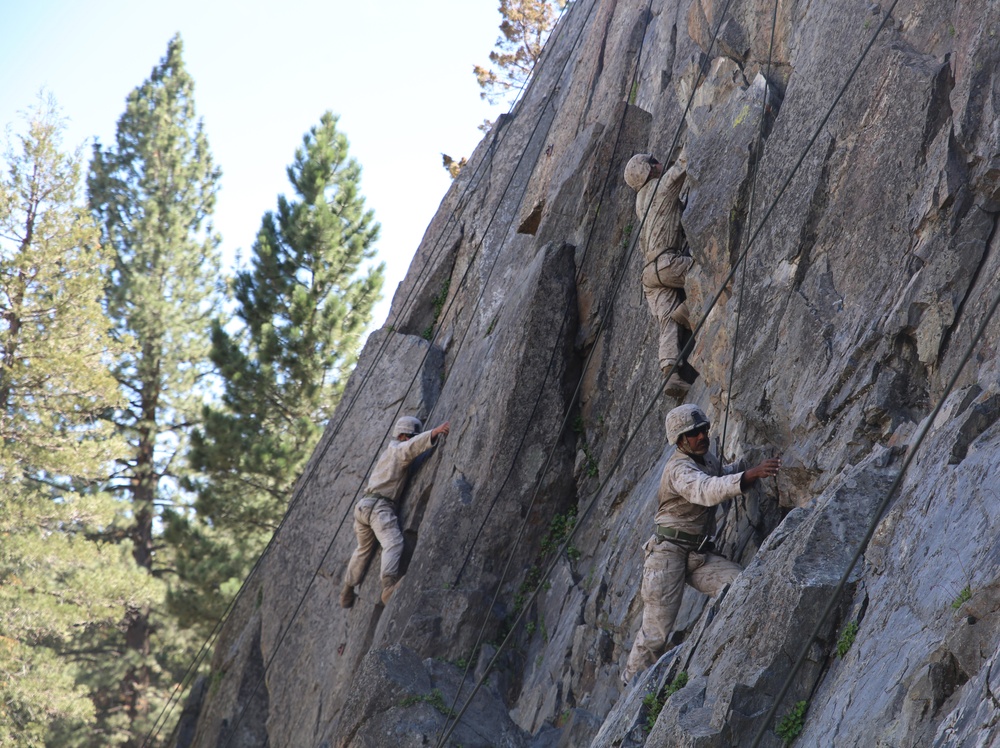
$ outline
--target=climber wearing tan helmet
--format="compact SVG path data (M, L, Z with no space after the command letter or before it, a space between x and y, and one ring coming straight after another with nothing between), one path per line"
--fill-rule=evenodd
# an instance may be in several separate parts
M627 164L624 175L626 183L637 193L635 207L637 217L642 223L639 239L644 258L641 280L648 306L658 325L658 360L665 375L677 361L680 349L680 325L690 329L683 288L685 278L693 259L682 252L683 236L680 223L682 207L681 194L686 175L686 156L683 150L668 170L650 154L636 154ZM682 372L678 370L667 381L665 391L668 396L683 398L697 374L689 365L684 365Z
M361 583L367 562L374 549L376 540L382 549L381 564L382 603L387 603L399 580L399 566L404 543L396 512L396 503L404 490L409 466L416 458L436 445L438 437L449 433L450 427L448 422L421 434L422 424L418 418L406 416L398 419L394 426L392 440L375 463L364 495L355 507L354 524L357 545L347 565L340 600L342 607L350 608L355 600L355 586Z
M713 507L739 495L759 479L776 475L780 467L780 458L771 458L741 473L736 465L721 467L719 460L709 449L709 420L697 405L686 404L669 411L665 421L667 440L677 448L665 465L659 485L655 532L644 545L645 556L640 593L643 604L642 622L621 677L626 686L635 675L652 665L663 653L681 603L685 581L707 595L714 595L737 576L741 569L740 565L706 551L707 527Z

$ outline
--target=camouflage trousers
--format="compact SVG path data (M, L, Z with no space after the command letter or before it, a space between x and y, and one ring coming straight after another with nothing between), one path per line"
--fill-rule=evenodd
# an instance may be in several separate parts
M355 508L353 526L357 541L357 545L348 563L343 583L352 587L361 583L368 560L374 551L376 540L382 549L380 574L383 586L396 580L399 575L399 568L404 542L393 503L383 497L367 496L359 501Z
M663 253L644 267L641 278L644 295L652 315L656 319L658 330L658 362L661 369L665 371L677 361L680 349L680 325L670 316L684 301L684 284L685 278L693 259L672 251Z
M645 556L640 593L643 604L642 621L621 679L628 684L635 675L654 664L665 651L667 641L681 604L685 582L690 583L696 590L713 596L740 573L741 566L717 555L686 550L678 545L653 535L644 546Z

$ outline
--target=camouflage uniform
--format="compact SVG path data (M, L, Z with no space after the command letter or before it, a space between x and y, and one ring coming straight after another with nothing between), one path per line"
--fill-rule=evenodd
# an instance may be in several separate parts
M397 518L396 504L404 489L409 465L419 456L434 447L436 442L430 430L413 436L405 441L393 440L380 456L372 471L365 494L355 507L354 516L354 529L357 540L357 546L348 563L343 585L353 588L361 582L365 571L365 567L377 540L382 549L380 574L383 588L387 588L396 582L399 576L399 566L404 543Z
M682 600L685 581L704 594L714 595L742 571L739 565L715 554L699 552L697 539L686 540L686 536L704 537L713 507L741 494L740 483L742 472L732 465L721 471L718 458L710 452L703 456L704 465L678 449L669 459L662 473L658 494L658 509L655 517L658 528L669 528L668 532L681 533L681 538L668 538L655 533L644 545L645 557L640 593L643 604L642 624L636 636L622 679L627 684L638 673L652 665L663 653Z
M684 300L684 281L693 261L691 257L682 254L680 225L682 206L680 198L686 175L686 163L682 156L662 177L648 181L637 192L635 207L637 219L643 222L639 239L644 258L641 280L645 299L658 326L658 359L661 370L668 371L677 361L680 349L678 318L686 320L686 307L682 307Z

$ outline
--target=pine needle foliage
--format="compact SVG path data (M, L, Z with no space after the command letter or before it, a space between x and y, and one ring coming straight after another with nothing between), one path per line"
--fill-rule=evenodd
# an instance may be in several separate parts
M474 74L482 90L479 96L491 104L496 104L513 99L528 80L535 64L541 56L544 45L555 22L559 11L566 7L568 0L500 0L499 10L502 19L495 49L489 54L490 66L474 65Z
M200 410L208 364L210 322L216 309L219 268L218 238L211 223L220 174L212 158L202 123L195 113L193 80L184 67L182 39L175 35L148 79L129 94L112 146L95 145L88 180L88 199L101 231L101 241L112 253L113 261L106 274L106 309L116 341L129 345L127 351L115 359L113 369L127 403L108 414L116 430L128 442L128 450L109 479L114 490L129 506L130 525L116 539L130 542L134 559L163 589L163 576L173 563L168 548L161 548L155 535L160 506L184 500L176 488L183 477L187 438ZM173 647L152 644L167 623L156 624L157 606L144 605L126 610L120 654L128 664L117 698L108 698L108 711L126 715L135 734L142 734L143 721L169 684L171 666L162 659Z
M117 502L100 488L109 465L125 446L101 415L124 401L109 367L110 356L123 352L108 334L102 305L103 273L111 261L81 200L81 154L62 150L63 123L54 100L43 96L27 116L26 129L7 147L0 184L0 538L0 746L54 746L119 745L128 734L99 719L96 702L102 698L102 684L121 673L95 640L116 632L126 608L148 606L153 595L147 575L136 566L128 546L101 543L99 537L120 524Z
M232 285L235 302L235 325L220 319L213 326L211 357L223 380L222 403L204 408L203 425L193 436L191 462L203 474L192 486L198 491L197 520L174 515L172 532L185 539L179 570L193 586L173 599L185 621L204 617L207 625L222 610L282 518L295 485L342 393L384 282L384 265L366 267L374 256L379 227L360 192L360 165L350 156L348 138L337 129L338 118L329 112L306 134L287 172L294 196L279 196L276 210L264 214L248 266L237 273Z

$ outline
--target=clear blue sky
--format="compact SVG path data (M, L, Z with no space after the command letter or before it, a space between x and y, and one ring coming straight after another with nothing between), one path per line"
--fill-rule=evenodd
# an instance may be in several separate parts
M283 0L171 0L163 3L140 0L0 0L0 126L20 124L19 113L30 107L43 87L54 95L70 123L65 145L110 144L128 93L144 81L165 52L168 40L180 31L186 65L194 79L196 107L204 121L212 152L223 173L215 221L222 238L224 259L231 263L238 249L246 256L265 210L274 208L278 194L290 192L285 172L303 135L327 109L341 116L340 123L363 170L362 190L382 227L378 256L388 264L384 302L376 309L375 324L380 326L388 311L388 303L451 180L441 165L441 151L456 157L469 155L482 136L476 125L506 110L482 103L471 66L485 63L498 35L498 0L386 0L382 2Z

